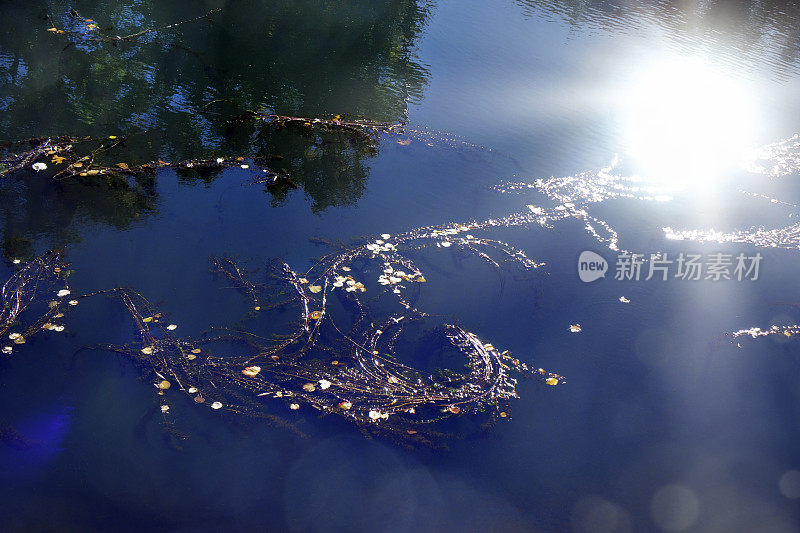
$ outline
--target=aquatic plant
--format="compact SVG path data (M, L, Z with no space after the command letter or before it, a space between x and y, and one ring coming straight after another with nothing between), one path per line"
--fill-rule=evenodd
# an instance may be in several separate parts
M467 232L482 229L479 223L421 228L393 236L384 233L380 238L328 254L307 272L297 273L284 263L275 263L265 283L254 282L231 258L211 258L212 271L228 280L249 299L254 313L245 323L270 310L294 309L298 314L292 330L269 338L255 328L215 330L196 338L176 337L177 324L172 324L140 294L128 288L114 288L76 296L70 303L104 294L117 296L130 313L139 340L126 345L106 345L102 348L127 355L152 374L164 418L171 417L170 400L172 394L186 394L205 407L250 415L283 423L282 417L274 415L276 400L290 411L311 408L324 414L337 416L373 434L384 435L409 443L438 444L439 424L459 416L479 416L483 427L490 427L498 418L508 418L510 400L516 397L517 375L529 376L551 386L564 382L563 376L530 366L455 323L436 324L426 331L425 342L427 349L452 349L464 358L465 371L442 368L427 372L402 361L397 346L412 325L421 327L432 318L414 305L417 291L428 281L410 256L411 252L452 247L477 256L497 267L506 262L527 271L542 266L520 251L500 241L474 236ZM47 254L23 266L10 281L9 302L19 298L33 303L37 294L29 289L45 280L60 280L61 258L59 254ZM51 326L50 317L59 313L69 288L54 293L56 305L24 330L26 337ZM20 312L8 316L4 332L20 321ZM381 312L383 301L388 298L397 310Z

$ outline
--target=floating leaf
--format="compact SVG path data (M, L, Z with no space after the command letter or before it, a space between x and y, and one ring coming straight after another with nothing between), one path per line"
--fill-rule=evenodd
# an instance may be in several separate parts
M78 305L78 301L76 300L71 300L67 303L71 306L75 306Z
M297 410L300 408L299 404L295 403L293 403L289 405L289 408L292 410Z
M62 289L58 291L57 294L58 297L62 297L66 296L70 294L70 290L66 289Z
M117 167L124 170L128 170L129 169L129 165L127 163L121 162L116 164Z
M168 405L162 405L161 408L161 412L164 413L168 412L170 408Z
M65 158L61 156L55 155L53 155L51 159L51 162L55 164L61 164L64 160Z
M255 306L254 309L256 311L260 311L261 307L259 306Z
M397 143L404 146L410 145L411 141L410 137L406 139L401 139L397 140Z
M148 323L153 321L153 317L151 316L150 316L142 319L142 320L144 323Z
M52 329L57 332L61 332L64 331L65 327L62 325L54 325Z
M201 349L197 348L192 350L191 351L192 354L197 354L201 353Z
M620 302L625 303L630 303L630 300L624 296L621 296L619 299Z
M170 388L171 384L168 380L163 380L157 384L157 387L162 390L166 390Z
M310 285L308 288L310 292L315 293L319 293L322 289L322 287L318 285Z
M194 401L201 404L205 402L205 401L204 397L199 394L196 397L195 395Z
M166 329L171 331L177 329L177 325L173 324L169 324Z
M13 342L16 344L23 344L27 341L26 340L21 334L13 339Z
M499 415L500 417L505 418L508 416L506 412L502 411L504 412L500 412Z
M216 401L211 404L211 408L216 410L221 409L223 405L221 402L217 401Z
M324 390L328 389L331 385L332 384L329 380L322 379L318 381L320 389Z
M547 385L554 386L558 385L559 381L557 378L550 377L545 380L545 382Z
M261 371L261 367L259 366L249 366L242 370L242 374L249 377L254 377Z
M37 162L32 165L32 167L35 171L39 172L39 171L47 169L47 165L46 164L41 162Z
M153 348L151 347L145 347L141 349L141 352L146 355L151 355L153 352Z
M322 318L323 314L321 311L314 311L310 314L310 318L313 320L318 320Z
M339 403L338 406L340 409L347 410L351 409L352 405L353 404L349 401L343 401Z
M491 351L495 350L495 348L492 344L488 343L487 342L484 346L484 347L486 350Z
M452 405L448 407L448 409L449 411L454 414L458 414L462 411L461 410L458 406L454 405Z
M2 348L2 352L5 354L11 354L13 351L13 347L11 346L6 346Z
M188 393L193 394L197 392L198 390L197 388L193 387L189 387L188 389Z
M307 391L308 392L314 392L316 389L315 385L312 383L307 383L302 386L303 390Z
M569 328L570 332L575 333L583 331L580 325L581 324L572 324L574 325L570 325Z
M13 333L9 334L9 340L14 340L22 336L21 335L20 333Z

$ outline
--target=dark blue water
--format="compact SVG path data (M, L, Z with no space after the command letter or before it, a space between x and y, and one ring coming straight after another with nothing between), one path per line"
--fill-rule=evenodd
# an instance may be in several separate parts
M645 94L654 105L637 108L639 81L667 65L699 62L719 85L698 83L693 67L672 82L723 103L723 113L683 124L682 139L707 126L707 138L760 146L799 132L800 5L783 2L351 2L300 1L259 4L236 2L87 2L5 3L0 9L0 122L2 142L40 135L130 135L117 157L131 163L228 155L283 155L272 166L290 172L299 189L271 190L250 183L252 169L231 168L204 180L164 170L134 191L97 183L53 182L32 170L0 183L4 280L13 272L12 258L28 259L48 248L65 248L78 292L125 285L149 297L188 336L237 322L249 305L209 273L209 255L231 255L261 275L268 260L280 258L302 272L328 249L311 239L343 241L435 224L499 217L555 201L536 191L505 195L490 188L503 181L527 181L600 168L618 154L637 172L658 174L661 159L635 153L631 116L682 108L665 94ZM0 358L0 423L26 437L26 445L0 444L0 528L5 531L101 530L480 531L796 531L800 526L796 472L800 467L800 360L796 342L778 335L736 345L727 332L799 321L798 250L666 239L661 227L731 230L793 224L788 214L738 196L735 185L797 204L796 172L772 183L729 168L706 185L665 204L615 198L592 206L592 213L619 231L621 247L642 252L763 253L761 277L757 282L617 281L580 282L575 263L582 250L617 256L585 231L581 220L489 230L487 234L518 247L547 266L519 276L446 251L421 258L427 280L418 307L459 323L527 362L567 376L567 383L553 388L522 379L510 416L487 434L466 433L442 451L404 448L388 440L366 438L354 427L301 411L293 420L308 438L253 420L202 409L178 394L169 400L179 430L189 436L176 451L165 436L152 381L124 356L83 347L136 340L128 314L111 299L86 300L74 309L64 333L45 332ZM229 127L224 120L249 109L299 116L346 114L387 121L405 120L416 134L382 137L375 155L334 138L322 143L288 133ZM219 6L220 14L132 43L98 45L51 33L42 6L61 24L70 8L121 35L190 18ZM697 177L680 144L667 157L680 170L661 184ZM675 140L649 130L650 144ZM732 125L708 128L715 117Z

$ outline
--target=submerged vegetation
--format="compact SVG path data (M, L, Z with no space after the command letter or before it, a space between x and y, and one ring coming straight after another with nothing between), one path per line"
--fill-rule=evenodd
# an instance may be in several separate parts
M250 302L254 313L244 322L252 328L211 332L198 338L176 337L177 324L171 324L142 295L124 287L73 295L66 282L67 268L61 254L50 252L22 266L3 288L3 313L0 331L12 343L2 349L8 354L34 334L46 330L64 331L66 308L97 295L116 295L129 312L139 341L123 346L106 345L102 348L122 353L139 362L154 381L164 418L172 416L169 400L175 394L189 394L196 403L214 409L246 414L284 423L274 412L276 400L289 410L313 408L325 414L338 416L373 434L386 435L403 442L437 445L444 433L436 428L448 419L466 415L479 417L484 428L509 415L509 400L517 397L515 375L531 376L550 386L562 383L565 378L540 368L533 368L456 324L437 324L424 338L429 349L438 344L463 356L466 372L440 368L430 373L401 362L397 349L409 329L421 327L431 317L413 303L421 285L428 282L408 254L430 248L458 248L498 266L505 260L525 270L540 266L519 251L501 242L459 233L480 229L480 225L423 228L394 236L383 234L380 239L328 255L306 273L298 274L286 264L275 264L264 283L253 282L234 261L228 258L212 258L212 270L231 282ZM292 308L297 314L293 329L270 339L257 326L257 315Z

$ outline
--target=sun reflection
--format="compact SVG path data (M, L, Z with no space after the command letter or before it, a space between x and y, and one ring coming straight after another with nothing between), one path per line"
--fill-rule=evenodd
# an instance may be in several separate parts
M627 153L643 174L674 186L713 190L731 168L740 168L742 156L753 146L754 107L750 91L742 81L715 71L703 61L672 60L662 62L646 71L631 84L631 90L623 95L625 99L627 138Z

